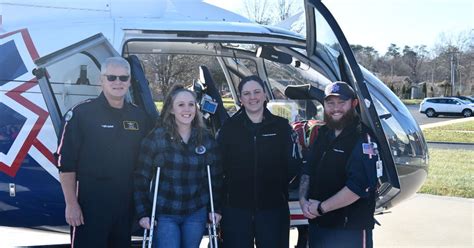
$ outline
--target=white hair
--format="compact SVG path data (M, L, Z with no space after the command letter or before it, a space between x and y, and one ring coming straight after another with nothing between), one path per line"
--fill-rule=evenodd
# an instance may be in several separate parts
M121 67L127 70L129 76L131 71L128 61L123 58L124 57L120 57L116 56L118 57L110 57L101 63L101 74L104 75L105 75L106 71L108 66L114 66Z

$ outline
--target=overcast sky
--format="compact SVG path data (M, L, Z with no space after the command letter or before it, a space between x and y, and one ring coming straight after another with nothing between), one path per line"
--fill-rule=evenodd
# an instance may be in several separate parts
M394 43L401 47L405 46L427 45L429 49L433 47L435 43L440 41L439 36L443 32L449 35L472 29L474 29L474 0L322 0L337 20L350 44L359 44L365 46L374 46L381 54L385 53L390 43ZM243 7L242 0L204 0L223 8L242 13Z

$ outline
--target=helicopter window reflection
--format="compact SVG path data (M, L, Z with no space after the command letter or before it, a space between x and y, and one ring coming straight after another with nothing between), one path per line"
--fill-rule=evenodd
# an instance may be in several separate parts
M380 83L370 81L377 78L369 76L365 70L363 70L368 88L374 102L375 107L378 114L393 156L395 163L399 166L427 166L427 148L423 147L425 144L421 131L412 116L405 114L406 108L393 94L389 88L382 83ZM386 102L386 98L397 99L390 102ZM379 99L384 99L384 103Z

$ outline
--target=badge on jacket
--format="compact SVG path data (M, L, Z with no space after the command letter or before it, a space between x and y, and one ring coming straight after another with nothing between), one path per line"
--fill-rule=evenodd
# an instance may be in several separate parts
M67 122L71 120L73 116L73 114L72 110L70 110L66 113L65 117L65 121Z
M376 143L371 141L371 138L369 134L367 134L367 143L362 143L362 147L363 153L368 155L371 160L373 155L378 155L377 149L377 145Z
M134 121L123 121L123 125L125 130L139 131L139 127L138 122Z

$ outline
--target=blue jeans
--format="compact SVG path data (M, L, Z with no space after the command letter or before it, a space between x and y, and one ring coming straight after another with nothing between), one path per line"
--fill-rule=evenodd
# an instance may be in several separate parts
M157 225L155 228L153 240L153 247L158 248L198 248L204 233L206 227L207 215L207 209L204 207L191 214L183 216L177 215L158 215L157 220Z
M372 233L371 229L364 230L360 229L347 229L327 228L319 227L314 224L309 224L309 248L344 248L348 247L355 248L372 248L373 246Z

